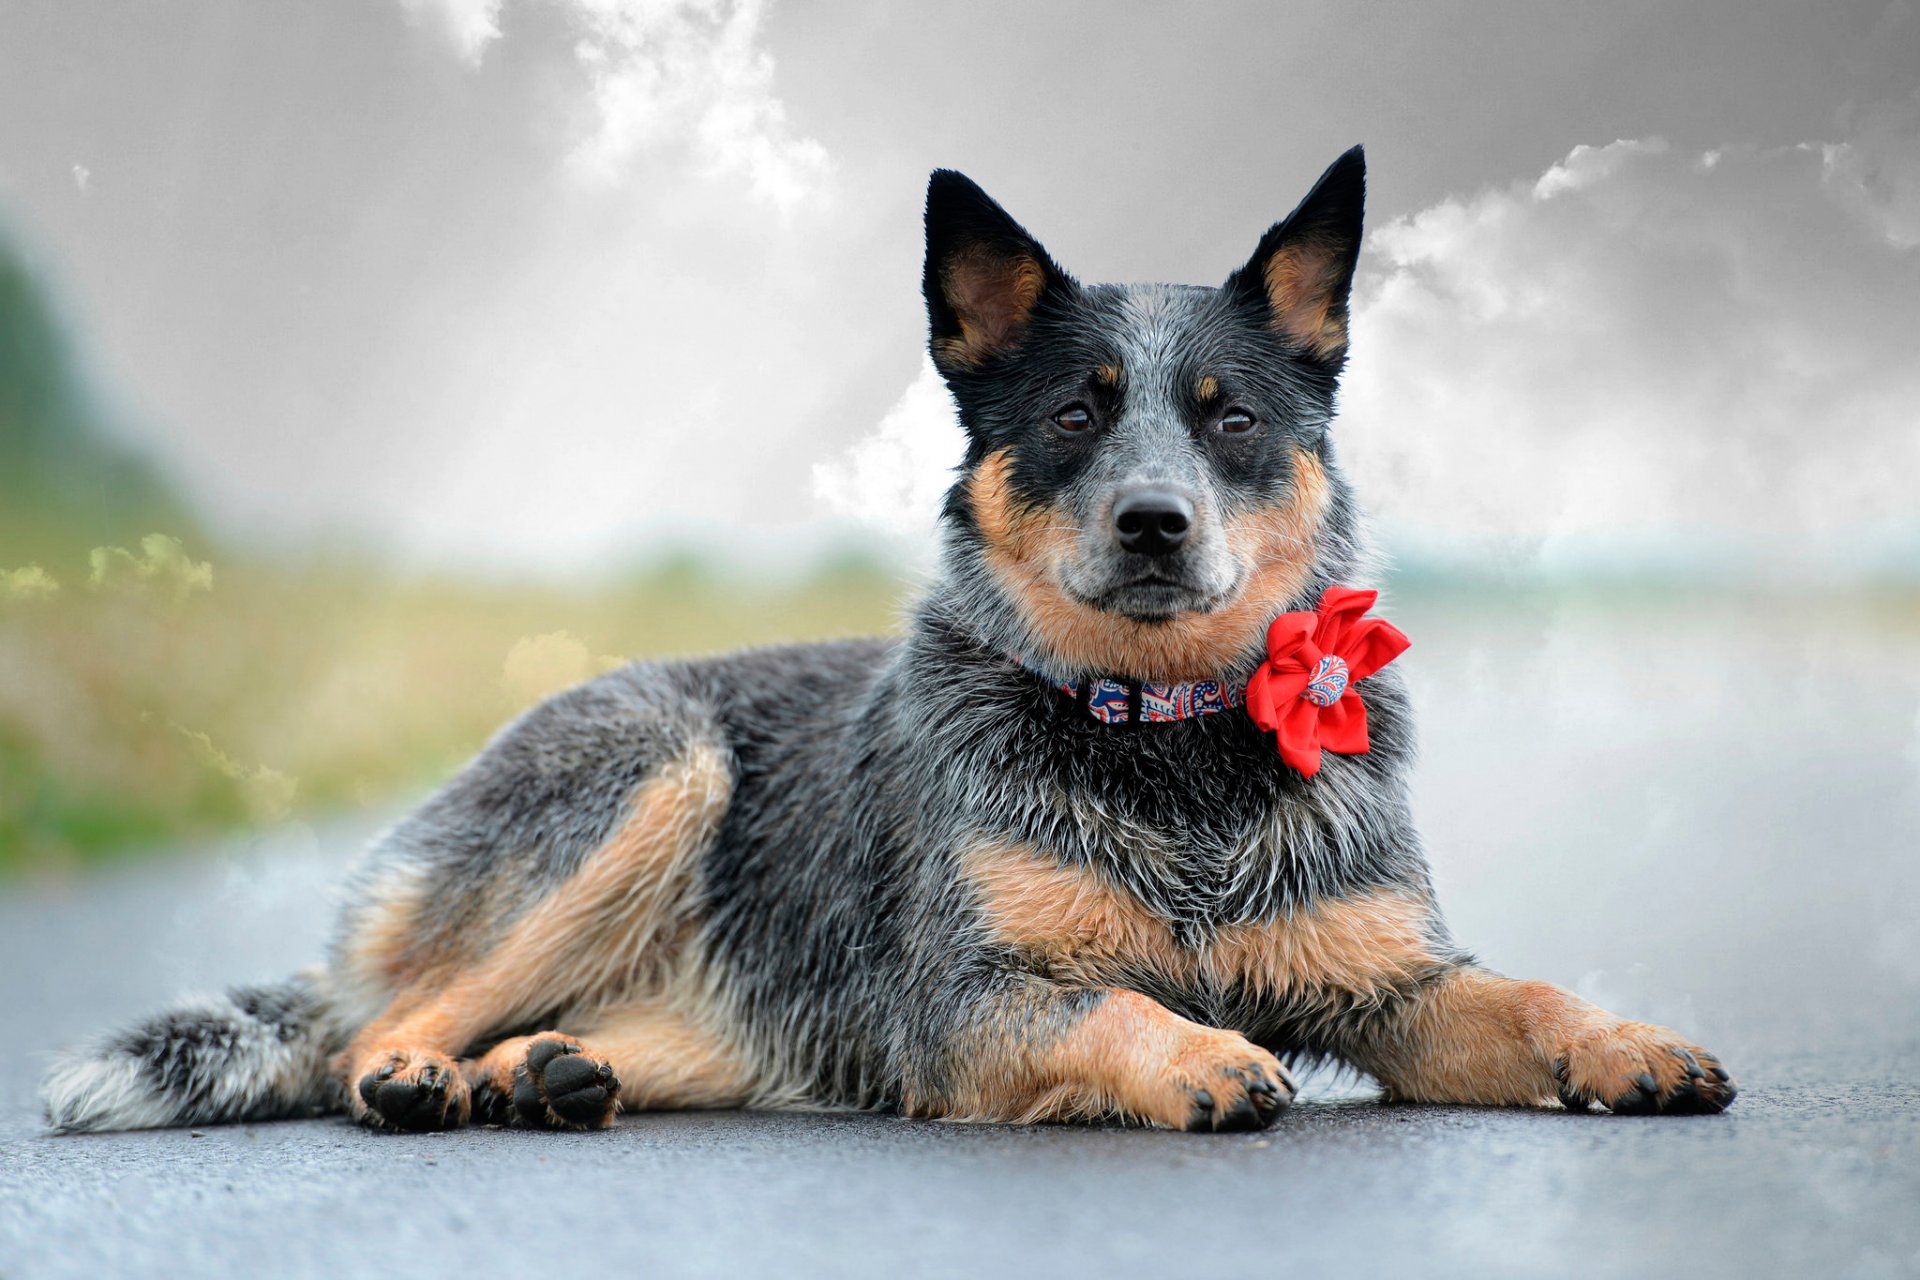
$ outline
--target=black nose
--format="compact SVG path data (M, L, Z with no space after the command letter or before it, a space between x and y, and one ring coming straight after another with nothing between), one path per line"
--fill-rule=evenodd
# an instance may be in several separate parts
M1161 489L1146 489L1125 494L1114 504L1112 518L1116 539L1125 550L1149 556L1165 555L1177 550L1187 538L1194 514L1193 503L1179 493Z

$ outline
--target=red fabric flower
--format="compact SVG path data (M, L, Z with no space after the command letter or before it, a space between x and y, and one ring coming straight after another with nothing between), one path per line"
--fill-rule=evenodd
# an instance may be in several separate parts
M1407 637L1384 619L1364 617L1379 593L1336 586L1327 588L1316 611L1283 613L1270 625L1267 638L1268 657L1249 680L1246 706L1256 724L1277 734L1279 752L1286 763L1310 778L1319 771L1323 750L1346 754L1364 753L1369 749L1365 705L1350 686L1385 666L1410 646Z

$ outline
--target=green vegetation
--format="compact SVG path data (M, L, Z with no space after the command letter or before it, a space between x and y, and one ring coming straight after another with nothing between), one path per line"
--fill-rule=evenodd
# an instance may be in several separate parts
M284 819L396 802L453 771L517 710L625 659L886 630L897 613L898 582L872 567L848 562L776 588L729 580L685 555L611 587L573 589L400 576L365 562L247 560L211 544L183 502L149 464L117 441L115 413L95 395L40 281L0 233L0 876L60 875L80 866Z
M164 539L94 557L108 568L97 584L86 559L42 566L57 587L10 598L0 588L0 875L53 875L163 843L178 843L282 819L394 802L452 772L512 715L546 695L633 657L712 651L744 645L885 631L899 612L899 583L878 570L843 564L773 590L677 564L601 590L482 584L450 579L393 577L363 565L205 564Z

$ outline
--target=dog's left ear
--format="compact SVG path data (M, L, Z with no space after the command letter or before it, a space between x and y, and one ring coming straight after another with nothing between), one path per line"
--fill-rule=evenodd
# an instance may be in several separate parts
M1336 368L1344 361L1348 339L1348 299L1361 242L1365 188L1364 149L1355 145L1332 164L1291 214L1266 232L1250 260L1227 279L1226 290L1261 313L1268 324L1310 359Z
M1051 291L1068 291L1077 287L1047 254L1040 244L979 186L955 170L936 170L930 177L926 205L926 253L923 284L929 315L931 354L943 374L977 368L1017 347L1042 299Z

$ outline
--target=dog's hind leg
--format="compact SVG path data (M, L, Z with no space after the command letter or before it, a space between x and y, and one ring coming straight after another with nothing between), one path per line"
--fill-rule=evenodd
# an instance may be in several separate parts
M599 1044L587 1043L559 1032L550 1031L504 1040L479 1058L461 1065L472 1098L473 1118L477 1123L521 1125L553 1129L596 1129L610 1126L619 1103L621 1080Z
M731 794L730 762L721 747L696 741L654 769L636 789L625 817L572 873L526 907L480 954L440 965L416 961L386 1008L359 1031L337 1063L354 1117L375 1126L418 1130L456 1127L470 1119L472 1084L455 1060L470 1046L560 1011L604 1006L665 982L690 934L694 864L717 830ZM560 1068L570 1081L574 1065Z
M752 1076L742 1055L694 1016L659 1000L608 1011L578 1038L554 1030L504 1041L465 1067L464 1074L472 1092L474 1117L477 1121L559 1129L602 1128L611 1123L615 1110L660 1110L737 1107L753 1098Z

